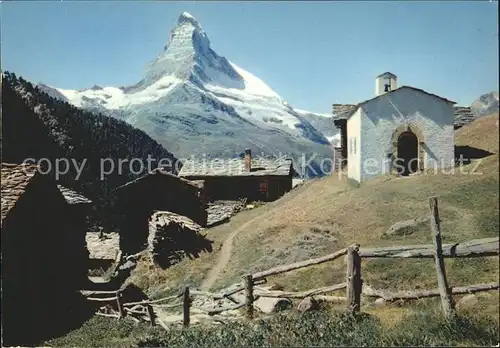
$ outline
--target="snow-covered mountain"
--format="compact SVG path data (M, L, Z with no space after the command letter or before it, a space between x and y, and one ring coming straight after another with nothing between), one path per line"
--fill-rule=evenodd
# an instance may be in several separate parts
M327 114L315 113L308 111L298 109L294 109L298 114L304 118L316 129L322 133L333 146L338 146L340 141L340 134L339 129L335 127L333 120L334 119L333 114Z
M211 49L208 37L197 20L188 13L183 13L172 31L162 53L147 66L143 79L134 85L123 87L106 87L94 86L88 89L78 91L51 87L40 83L39 88L56 98L62 99L78 107L107 114L126 121L147 133L180 158L202 155L231 157L239 154L247 147L258 153L275 154L284 153L293 155L297 158L303 155L319 154L318 158L332 158L332 150L328 139L312 125L309 117L297 111L261 80L215 52Z
M494 91L489 93L482 95L471 104L471 110L474 115L476 119L490 114L499 112L499 91Z

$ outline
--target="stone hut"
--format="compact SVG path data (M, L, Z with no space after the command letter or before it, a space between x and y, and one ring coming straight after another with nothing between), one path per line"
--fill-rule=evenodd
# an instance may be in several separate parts
M58 324L68 319L66 309L72 308L73 301L78 301L77 291L87 283L86 270L86 261L84 255L85 244L79 245L85 235L73 225L73 216L70 207L54 180L48 175L40 174L38 166L2 163L1 172L1 215L2 259L2 303L3 345L32 345L50 333Z
M143 250L146 244L148 232L148 220L155 211L168 211L187 217L202 226L206 226L207 220L206 204L204 199L203 188L199 183L195 183L172 174L159 168L116 189L117 199L116 207L119 217L118 225L120 236L120 247L124 254L131 255Z
M292 180L298 175L294 168L292 159L282 158L267 158L263 157L253 158L250 149L246 149L243 158L220 159L216 158L198 161L194 160L186 161L180 171L179 176L192 181L203 180L206 201L247 199L247 201L274 201L293 188Z

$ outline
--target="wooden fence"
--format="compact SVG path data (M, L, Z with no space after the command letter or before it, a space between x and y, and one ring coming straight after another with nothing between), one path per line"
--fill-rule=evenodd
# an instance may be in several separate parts
M479 284L462 287L450 287L447 280L444 262L444 258L499 256L499 237L472 240L464 243L447 244L443 245L441 239L441 231L437 198L433 197L429 199L430 219L430 226L432 234L433 244L374 248L362 248L355 244L331 254L318 258L277 267L264 271L245 276L246 292L246 308L247 317L251 318L253 314L253 282L263 278L334 260L343 256L347 256L346 282L334 285L300 292L270 292L261 294L268 297L302 298L345 289L345 297L322 296L322 300L333 301L346 301L346 308L352 312L359 312L361 305L361 295L381 298L387 301L416 299L428 297L440 296L442 309L447 318L454 316L454 306L451 294L461 294L500 289L499 283ZM361 275L361 258L433 258L435 262L438 289L413 291L393 292L375 290L368 286L363 286L363 281Z
M354 313L360 311L361 305L361 296L381 298L387 301L406 300L411 300L429 297L440 297L444 315L448 318L454 316L454 308L452 294L472 293L500 289L499 283L481 284L459 287L450 287L447 280L444 262L444 258L466 258L492 256L499 256L499 237L472 240L467 242L450 244L442 244L441 237L441 231L437 199L433 196L429 199L430 219L430 226L432 234L433 244L423 245L413 245L371 248L360 248L359 244L354 244L326 256L290 264L277 266L267 270L245 275L242 282L234 285L233 289L216 293L204 292L186 288L181 294L156 300L148 300L132 303L122 303L120 292L92 292L104 294L114 294L114 296L105 298L96 298L88 297L89 300L104 301L115 301L118 311L114 314L99 313L100 315L111 316L121 318L128 314L138 316L155 326L155 319L153 307L164 308L173 308L183 306L183 325L187 327L190 323L190 316L193 296L204 296L214 300L227 299L231 301L233 305L217 308L196 308L210 315L215 315L225 311L234 310L244 308L246 317L250 319L254 316L255 301L260 297L297 299L311 297L320 300L328 301L345 302L347 310ZM362 258L433 258L435 264L438 288L429 290L391 292L382 290L376 290L362 283L361 262ZM282 291L273 291L261 288L259 285L266 283L268 277L335 260L342 257L346 258L346 281L338 284L298 292ZM345 296L328 296L324 294L341 290L345 290ZM235 299L234 295L240 292L244 292L244 301ZM159 304L173 300L179 300L173 304Z

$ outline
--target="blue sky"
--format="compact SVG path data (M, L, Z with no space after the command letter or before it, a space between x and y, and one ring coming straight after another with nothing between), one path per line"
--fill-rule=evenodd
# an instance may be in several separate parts
M64 2L18 1L2 2L2 69L14 72L33 82L69 89L87 88L93 85L114 86L133 84L141 79L145 66L161 52L179 15L186 10L198 19L208 36L215 51L263 80L294 107L319 112L330 113L332 103L354 103L374 96L375 76L388 70L398 75L400 85L411 85L456 101L461 105L468 105L481 94L498 89L498 3L485 1L457 2L453 1L321 2L201 2L119 1L93 2L64 0Z

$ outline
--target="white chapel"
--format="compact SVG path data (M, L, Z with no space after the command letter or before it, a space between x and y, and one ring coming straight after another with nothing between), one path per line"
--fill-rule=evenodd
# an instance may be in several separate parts
M446 168L454 165L454 102L423 90L409 86L397 86L397 75L387 72L376 77L375 97L354 105L349 105L344 115L334 121L341 134L340 147L336 149L336 153L346 165L348 177L359 182L384 174L393 173L405 176L431 168ZM334 109L342 105L334 104Z

